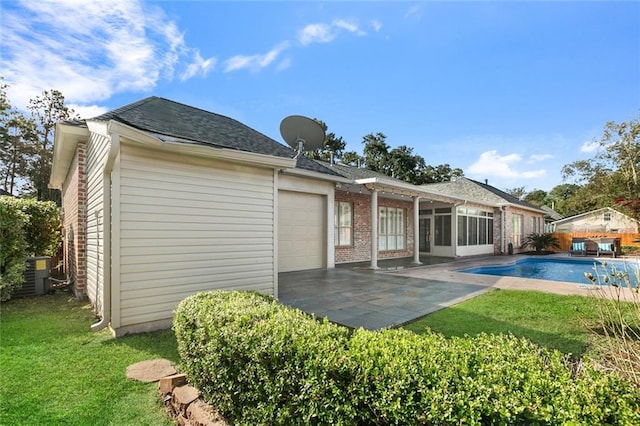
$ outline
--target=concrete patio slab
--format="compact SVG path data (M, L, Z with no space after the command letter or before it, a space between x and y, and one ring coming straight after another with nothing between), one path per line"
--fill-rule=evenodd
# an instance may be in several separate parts
M283 273L279 274L279 298L282 303L299 309L307 313L353 328L377 329L395 327L486 291L489 286L460 283L444 282L432 279L415 278L372 271L362 268L337 268L326 270L313 270Z
M625 300L635 300L633 295L626 289L620 294L608 294L592 286L573 283L501 276L483 275L457 272L461 269L481 266L513 263L525 256L480 256L463 259L421 258L422 266L411 265L410 259L398 259L380 262L381 270L374 271L368 268L366 263L358 264L340 265L334 269L291 272L279 274L279 297L281 302L322 318L326 317L331 321L354 328L378 329L395 327L481 294L493 288L519 290L533 290L559 294L604 297L621 297ZM567 257L566 253L549 257Z

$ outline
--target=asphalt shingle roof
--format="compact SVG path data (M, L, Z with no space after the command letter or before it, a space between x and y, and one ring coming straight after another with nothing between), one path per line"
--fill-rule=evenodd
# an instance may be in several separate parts
M292 158L296 153L290 148L234 119L163 98L152 96L130 104L93 118L91 120L105 121L114 120L143 131L150 132L156 137L164 141L168 141L197 144L287 158ZM303 156L299 156L296 168L336 176L342 175ZM67 124L80 126L84 125L84 121L71 121Z
M113 120L126 124L137 129L188 141L198 144L288 158L292 157L294 151L259 132L231 118L169 100L157 97L149 97L98 116L92 119L102 121Z
M463 177L453 181L423 185L424 189L435 191L444 194L454 194L457 196L480 202L485 202L493 204L500 204L506 202L510 204L518 205L526 208L539 210L539 208L517 198L505 192L490 185Z

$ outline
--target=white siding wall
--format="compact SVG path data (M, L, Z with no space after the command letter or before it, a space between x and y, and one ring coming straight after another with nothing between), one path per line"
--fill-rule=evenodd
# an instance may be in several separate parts
M114 241L114 255L119 252L119 264L113 269L119 271L114 289L118 288L113 327L129 327L150 322L171 320L176 304L194 292L216 289L233 289L254 290L274 295L274 170L237 165L140 149L122 143L119 167L119 199L113 203L119 206L120 226L112 231L114 236L119 235L119 241Z
M87 184L87 238L86 242L87 258L87 295L99 315L103 315L103 302L104 240L103 228L104 220L103 191L103 171L110 143L110 138L92 132L87 145L86 162Z

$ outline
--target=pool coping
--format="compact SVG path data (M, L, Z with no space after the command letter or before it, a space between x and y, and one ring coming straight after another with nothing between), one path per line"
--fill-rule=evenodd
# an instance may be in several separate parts
M464 269L486 266L503 266L514 264L518 259L533 258L540 258L540 256L522 255L513 255L511 256L481 256L470 258L459 258L446 263L416 267L397 271L388 271L384 273L410 277L468 284L482 285L491 288L515 290L522 290L539 291L564 295L574 295L594 297L617 298L627 301L640 301L640 295L625 288L614 288L607 286L591 285L585 280L584 285L571 282L551 281L528 278L477 274L457 271ZM579 260L564 253L545 256L550 259L568 259ZM613 259L619 261L630 261L635 265L640 263L640 259L636 257L623 257ZM583 259L596 261L613 260L596 257L587 257Z

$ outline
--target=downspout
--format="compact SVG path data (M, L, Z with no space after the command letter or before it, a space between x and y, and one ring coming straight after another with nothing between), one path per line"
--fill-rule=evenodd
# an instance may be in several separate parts
M97 332L108 326L111 320L111 173L116 159L120 149L120 142L119 135L115 133L111 133L111 143L103 171L103 252L103 313L102 317L99 321L91 326L91 331Z

